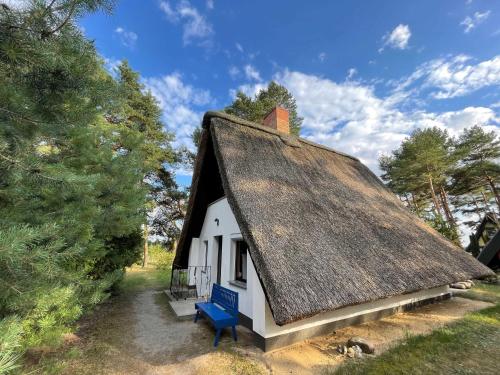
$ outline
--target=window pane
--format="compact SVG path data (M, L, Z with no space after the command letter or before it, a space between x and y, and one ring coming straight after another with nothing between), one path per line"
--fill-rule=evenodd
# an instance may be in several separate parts
M235 271L235 280L246 282L247 278L247 244L242 240L236 242Z

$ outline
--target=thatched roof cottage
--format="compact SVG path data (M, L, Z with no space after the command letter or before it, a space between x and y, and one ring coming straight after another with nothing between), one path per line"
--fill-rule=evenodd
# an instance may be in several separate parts
M449 296L448 285L454 282L486 275L492 272L468 254L448 241L407 210L370 170L356 158L289 134L287 112L277 107L264 121L264 126L221 113L209 112L204 115L202 136L195 167L188 210L174 263L176 267L209 266L210 283L216 282L239 293L239 308L243 324L253 330L258 344L265 350L277 347L340 327L380 317L408 307Z

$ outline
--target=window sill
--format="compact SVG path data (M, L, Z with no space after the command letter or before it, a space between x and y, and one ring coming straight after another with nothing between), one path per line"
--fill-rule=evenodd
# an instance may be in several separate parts
M230 279L229 284L243 289L247 289L247 283L241 281L235 280L231 280Z

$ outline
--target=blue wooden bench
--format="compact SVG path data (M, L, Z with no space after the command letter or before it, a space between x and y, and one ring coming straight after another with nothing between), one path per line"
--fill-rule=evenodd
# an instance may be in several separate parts
M232 327L232 335L234 340L237 341L236 326L238 323L238 293L214 283L212 290L211 298L210 302L195 303L196 315L194 320L195 324L199 318L203 316L209 320L216 330L216 334L214 342L214 346L217 347L222 329L228 327Z

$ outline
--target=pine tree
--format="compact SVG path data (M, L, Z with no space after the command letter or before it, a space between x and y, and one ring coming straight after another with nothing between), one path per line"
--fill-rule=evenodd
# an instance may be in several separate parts
M123 113L118 116L111 117L110 121L118 126L124 126L129 131L142 137L141 151L144 155L144 186L149 190L147 207L149 220L145 221L143 233L143 266L147 266L148 254L148 240L149 234L158 235L168 242L175 241L181 231L177 228L184 215L180 209L185 199L185 193L179 190L174 178L172 167L179 163L181 157L171 144L174 138L173 134L166 131L161 120L161 110L155 98L144 87L140 82L139 74L133 71L127 62L122 62L118 68L120 85L124 99Z
M459 195L469 194L476 197L475 201L483 201L485 208L489 211L489 201L488 196L492 196L497 207L498 212L500 213L500 167L498 160L500 157L500 141L494 132L485 132L482 127L477 125L465 130L456 143L456 154L459 161L458 166L453 170L452 175L454 194Z
M412 209L452 241L459 243L457 225L449 201L447 188L449 171L453 169L456 162L456 157L452 150L453 145L446 132L436 128L418 129L402 142L400 148L394 151L391 156L380 158L379 163L380 167L384 173L382 177L396 194L403 196ZM432 204L432 214L426 212L424 208L429 200ZM443 214L446 219L447 224L443 226Z
M110 113L122 113L119 86L104 69L92 43L86 40L73 22L75 17L99 9L108 9L109 2L86 0L33 1L27 9L18 10L0 7L0 270L0 325L15 324L21 327L22 348L57 340L62 332L88 308L106 298L109 289L121 276L125 267L136 261L140 255L141 226L145 218L146 189L141 185L144 175L145 146L141 135L110 123L107 118Z

